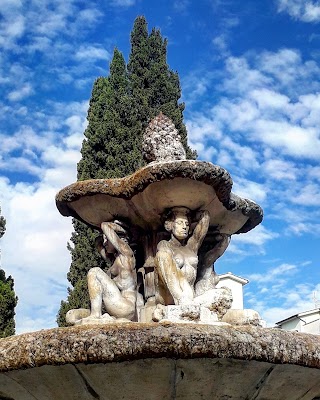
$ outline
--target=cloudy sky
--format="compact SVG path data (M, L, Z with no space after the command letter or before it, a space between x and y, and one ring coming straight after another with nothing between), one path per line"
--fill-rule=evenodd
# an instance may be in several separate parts
M197 149L200 159L210 161L227 169L234 180L233 192L256 201L263 207L265 216L262 224L250 233L233 237L230 247L216 265L217 273L232 272L251 281L245 288L245 307L256 309L271 327L275 322L301 311L312 309L320 298L319 240L320 236L320 50L320 2L313 0L100 0L0 0L0 91L0 205L7 220L7 232L1 240L1 266L14 277L16 292L19 298L16 319L18 333L56 326L55 318L61 301L67 297L67 275L71 259L66 248L72 230L71 219L62 217L56 209L54 200L56 192L76 180L76 166L86 124L86 115L93 82L96 77L108 74L110 58L115 47L119 48L127 60L130 47L129 38L135 16L146 15L150 30L153 26L160 28L163 36L168 38L168 62L171 68L178 71L186 104L185 117L191 146Z

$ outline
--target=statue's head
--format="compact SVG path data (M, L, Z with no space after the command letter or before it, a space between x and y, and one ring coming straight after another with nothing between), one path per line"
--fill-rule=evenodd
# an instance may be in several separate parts
M180 241L184 240L188 237L190 229L190 209L183 207L172 207L166 215L164 226L167 231L172 233L173 236Z

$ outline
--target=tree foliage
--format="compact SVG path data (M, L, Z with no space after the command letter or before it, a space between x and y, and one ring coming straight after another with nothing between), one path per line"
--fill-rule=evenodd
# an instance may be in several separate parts
M78 175L78 180L97 178L113 178L122 177L130 174L144 165L141 149L141 144L143 132L149 121L161 111L172 119L180 133L188 158L195 158L195 153L187 146L187 132L183 120L184 104L178 104L181 93L179 78L177 73L170 70L167 61L167 41L161 37L160 31L154 28L149 35L145 17L139 17L135 20L131 36L131 50L127 66L121 51L115 48L110 67L109 77L99 77L94 83L88 111L88 126L84 133L84 139L81 151L82 157L77 167ZM107 267L94 249L94 242L97 234L90 228L75 219L73 223L74 228L68 248L71 252L72 262L67 277L73 288L68 288L68 301L62 301L57 320L59 326L66 326L65 313L72 308L89 308L89 301L87 290L86 277L89 269L96 266L103 268Z
M15 333L15 323L14 319L15 313L15 308L18 299L15 294L14 289L14 281L10 275L7 279L4 270L0 269L0 338L2 338L16 334ZM0 214L0 238L4 235L5 231L6 220ZM0 211L1 214L1 208Z
M0 215L0 238L4 235L6 228L6 221L4 217ZM0 209L0 214L1 212L1 207Z
M131 33L131 51L128 64L128 70L134 104L140 118L142 131L143 131L151 119L157 115L161 111L172 120L179 132L186 151L187 157L192 159L196 158L196 154L187 144L187 131L183 121L183 111L185 107L184 103L178 103L181 96L181 88L178 73L171 70L167 63L167 40L162 38L161 34L159 29L153 28L149 36L146 20L142 15L135 20L133 29Z

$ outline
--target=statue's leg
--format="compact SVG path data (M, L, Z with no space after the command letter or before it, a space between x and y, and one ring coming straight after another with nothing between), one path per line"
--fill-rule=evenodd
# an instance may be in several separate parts
M103 290L102 286L101 281L98 277L98 275L105 274L99 267L95 267L90 269L87 276L88 286L89 295L91 304L91 310L90 317L97 318L101 317L102 311L102 298Z
M194 293L192 288L180 268L178 268L170 252L159 250L155 258L155 266L157 270L158 275L160 279L168 289L170 293L173 298L176 305L185 304L190 304L194 297Z
M89 271L95 270L92 273L92 291L89 290L92 310L91 315L94 311L96 314L100 306L100 317L101 315L101 306L103 301L107 312L112 316L118 318L123 318L132 319L135 313L136 294L135 291L127 291L122 293L114 281L107 274L97 267ZM88 275L88 284L89 282L89 273ZM91 296L91 291L93 295Z

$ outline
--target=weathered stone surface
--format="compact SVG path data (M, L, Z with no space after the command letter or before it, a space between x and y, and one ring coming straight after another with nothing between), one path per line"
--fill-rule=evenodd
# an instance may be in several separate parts
M182 144L180 135L174 124L168 117L161 113L151 121L144 133L143 138L143 145L142 147L144 159L148 162L150 162L180 160L186 160L186 154Z
M181 305L171 305L165 306L158 304L154 311L153 316L153 320L157 322L161 322L163 321L179 323L208 324L215 324L219 325L218 318L217 314L210 311L208 308L200 306L199 304Z
M19 400L49 399L80 400L104 399L109 400L127 399L134 400L168 400L227 399L242 400L314 400L320 396L320 336L252 327L244 327L172 324L142 324L128 323L109 326L81 326L69 328L59 328L21 335L0 340L0 398Z
M131 361L117 362L106 364L71 364L60 366L44 366L26 370L12 371L0 375L0 392L2 399L9 400L63 400L118 400L122 399L137 400L254 400L313 400L318 399L320 370L291 365L275 365L265 362L215 358L211 359L174 359L160 358Z
M67 328L58 328L19 335L0 340L0 371L4 371L46 365L59 365L84 362L88 363L107 362L163 357L184 358L229 358L293 364L309 367L320 368L320 336L284 331L277 329L265 329L249 326L245 327L173 324L169 323L164 324L154 323L147 324L137 323L122 323L103 326L79 326Z
M263 326L263 322L259 314L259 313L254 310L250 309L229 309L224 316L223 315L222 321L229 323L233 325L244 325Z
M221 233L230 234L248 232L262 221L263 213L259 205L250 200L241 198L231 193L232 179L226 170L209 162L189 160L162 162L148 165L131 175L120 179L98 179L76 182L62 189L56 196L56 205L62 215L67 216L72 216L98 229L102 221L112 221L115 215L129 219L132 224L147 230L149 229L156 230L162 227L161 216L165 210L177 206L187 207L192 210L201 209L207 209L210 214L210 226L219 226Z

